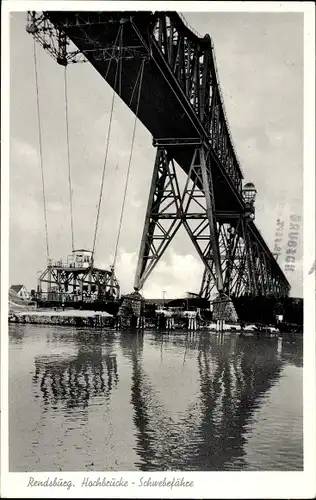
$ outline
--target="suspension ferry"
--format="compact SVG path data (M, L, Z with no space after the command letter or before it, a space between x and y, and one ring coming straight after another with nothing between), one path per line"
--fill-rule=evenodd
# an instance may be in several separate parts
M38 279L36 298L37 306L48 308L63 307L79 309L100 310L104 310L112 314L117 311L120 298L120 285L115 275L114 266L111 266L109 270L99 268L94 265L93 253L89 250L83 249L75 250L67 256L67 261L48 259L47 267L41 274Z

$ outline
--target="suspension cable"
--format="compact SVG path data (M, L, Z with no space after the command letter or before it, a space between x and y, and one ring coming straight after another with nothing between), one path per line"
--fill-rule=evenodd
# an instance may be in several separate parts
M36 47L36 42L34 37L33 40L33 46L34 64L35 74L36 94L37 110L38 132L39 147L41 172L42 188L43 205L44 213L45 235L46 243L46 249L47 259L49 259L49 247L48 234L47 211L46 205L45 186L44 175L43 160L42 135L40 113L40 104L39 95L38 76L37 68Z
M115 268L118 248L121 232L123 218L126 199L128 185L130 173L131 162L133 153L135 138L136 127L140 100L141 91L143 76L144 69L145 59L142 59L142 61L139 73L137 79L137 81L139 77L139 85L138 92L136 109L134 122L132 136L131 146L129 159L125 185L123 200L120 217L118 233L115 249L114 256L113 265L113 269ZM134 90L131 99L131 101L134 95ZM136 83L134 88L136 88Z
M98 229L100 209L103 193L104 180L108 154L110 139L112 121L116 89L116 86L118 74L118 70L120 66L118 59L116 68L112 99L108 129L104 161L101 182L100 192L97 210L96 222L95 227L93 242L92 251L92 264L93 266L96 241ZM105 78L108 74L111 62L114 57L115 50L117 41L122 29L122 26L120 26L113 49L110 61L107 70Z
M69 139L69 131L68 108L68 99L67 76L67 66L65 66L64 71L64 85L65 105L65 109L66 131L67 149L68 169L68 177L69 197L70 217L71 233L72 251L74 251L74 235L73 212L73 196L71 176L70 148Z

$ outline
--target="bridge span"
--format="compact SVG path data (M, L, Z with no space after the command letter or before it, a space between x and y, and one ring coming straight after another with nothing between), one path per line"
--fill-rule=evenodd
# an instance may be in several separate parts
M290 285L254 222L255 215L254 204L256 190L251 183L244 185L242 172L232 139L220 87L213 42L209 35L201 37L188 27L181 16L175 12L126 11L100 12L48 11L28 13L27 31L62 65L88 60L151 133L157 151L140 249L134 289L141 289L180 227L184 226L205 267L199 295L208 298L215 289L233 297L245 295L284 296L289 295ZM185 188L180 192L178 179L179 166L186 176Z

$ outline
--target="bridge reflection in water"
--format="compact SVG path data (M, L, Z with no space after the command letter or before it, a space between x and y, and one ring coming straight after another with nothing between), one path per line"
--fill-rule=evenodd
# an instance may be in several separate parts
M138 465L143 470L163 470L167 469L180 470L184 468L188 470L223 470L227 462L233 462L235 458L243 456L244 435L247 423L253 412L258 406L262 396L277 380L280 375L282 362L277 359L276 344L268 350L263 358L258 357L260 345L250 345L246 351L240 343L236 342L229 346L223 345L223 337L213 338L208 335L196 339L188 337L184 340L186 349L196 349L200 388L197 400L180 419L176 425L171 425L167 414L157 399L154 388L149 382L142 366L142 338L134 338L122 337L123 342L127 342L130 347L130 355L133 365L132 399L134 408L134 421L138 430L137 441L137 450L141 460ZM177 344L177 337L169 339L173 344Z
M49 356L36 356L35 361L35 373L33 377L33 389L42 393L42 411L46 412L50 405L61 403L68 409L79 407L88 408L94 397L103 397L105 405L111 405L112 391L120 391L119 382L120 364L115 353L119 352L122 365L127 362L131 368L130 399L133 415L126 415L126 420L133 418L136 460L131 469L152 470L221 470L245 467L245 444L252 424L255 411L260 408L270 388L278 382L285 362L284 354L288 362L291 357L291 346L284 345L281 355L277 340L259 341L234 337L212 336L208 333L188 334L150 334L150 343L145 334L132 335L127 332L106 340L106 348L101 336L95 339L76 337L78 350L77 355L61 359L53 359ZM187 403L184 411L178 411L175 417L165 403L166 398L176 400L181 397L178 387L181 382L178 370L172 380L172 369L164 393L156 387L162 383L150 371L151 361L146 358L150 347L155 347L156 353L160 349L159 369L165 378L164 357L168 352L177 352L178 361L184 368L190 362L198 377L187 384ZM295 361L295 350L293 350L294 363L300 365L301 361ZM111 341L114 346L111 353Z
M52 356L40 356L35 359L35 373L33 378L33 382L40 385L40 389L43 397L44 411L46 410L46 406L50 404L56 405L60 401L66 404L67 408L73 408L80 407L84 408L88 406L92 397L101 395L105 397L105 401L109 401L111 391L117 386L118 380L118 374L116 356L111 354L102 354L102 347L95 343L88 345L79 345L77 355L64 359L55 358Z

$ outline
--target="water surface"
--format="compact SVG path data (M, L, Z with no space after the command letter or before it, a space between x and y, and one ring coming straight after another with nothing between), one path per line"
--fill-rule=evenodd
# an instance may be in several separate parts
M205 332L190 334L186 332L134 334L38 325L13 325L9 326L9 423L10 471L82 471L137 470L150 471L173 470L195 471L202 470L303 470L302 367L302 342L293 344L275 339L258 340L253 338L243 339L234 334L220 336Z

